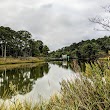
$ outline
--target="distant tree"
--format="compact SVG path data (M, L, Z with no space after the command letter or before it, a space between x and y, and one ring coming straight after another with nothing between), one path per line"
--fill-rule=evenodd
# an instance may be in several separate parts
M80 59L84 59L87 60L85 59L91 60L95 60L97 56L98 52L98 48L99 48L97 44L93 43L89 44L91 43L86 43L82 45L79 47L79 48L76 52L77 57Z
M47 57L49 49L46 45L44 45L42 50L44 55L46 55Z
M43 42L41 40L37 40L36 42L39 50L40 50L40 53L42 53L43 46Z
M42 56L44 56L43 53L43 49L44 47L44 52L45 50L44 54L45 53L47 49L48 51L48 47L45 47L42 41L40 40L34 41L36 40L32 39L32 36L30 32L23 30L21 30L17 32L13 30L9 27L5 27L1 26L0 29L0 56L4 57L5 59L7 55L8 56L16 57L21 56L22 58L22 56L26 57L31 56L40 56L42 53Z
M0 42L1 40L0 44L1 42L2 52L2 57L3 55L5 59L7 55L7 46L11 44L14 39L14 32L11 28L7 27L5 27L1 26L0 29Z
M18 30L18 34L21 36L22 44L22 51L24 51L23 54L24 58L26 56L29 56L29 43L31 42L29 42L32 36L30 32L23 30L19 31Z
M104 54L104 56L108 54L110 50L110 36L108 37L109 36L104 36L106 37L96 39L96 40L94 39L90 40L82 41L78 43L74 43L69 46L65 47L64 47L61 49L59 49L48 54L52 57L58 57L58 58L62 56L62 54L66 54L68 55L72 58L76 58L86 60L86 59L90 60L94 60L98 58L99 57L103 56Z
M39 45L37 41L33 41L32 44L32 48L31 46L32 50L32 56L39 56L40 54Z

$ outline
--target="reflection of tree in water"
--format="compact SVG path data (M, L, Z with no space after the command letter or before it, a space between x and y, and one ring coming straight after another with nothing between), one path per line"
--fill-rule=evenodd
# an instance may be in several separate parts
M11 90L9 86L10 86L10 84L11 82L14 86L15 84L16 89L19 94L26 94L26 93L31 91L33 86L33 85L37 79L42 77L49 72L49 67L48 63L44 63L46 64L40 64L39 66L35 66L30 68L27 67L23 68L19 68L7 70L6 69L4 70L0 70L0 97L3 98L10 98L14 95L15 95L13 91ZM7 97L6 92L8 92L8 96Z
M71 67L70 62L64 61L53 61L55 62L50 62L54 65L59 65L57 66L61 67L65 69L69 69L70 68L71 69L70 65Z
M64 68L65 69L70 69L76 73L79 72L85 71L85 63L84 62L80 62L77 60L73 60L69 62L58 61L54 62L52 62L52 64L57 65L60 67Z

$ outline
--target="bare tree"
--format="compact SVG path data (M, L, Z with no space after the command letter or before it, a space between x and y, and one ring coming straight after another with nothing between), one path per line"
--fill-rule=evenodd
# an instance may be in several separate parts
M106 11L108 15L105 17L105 15L103 19L103 17L99 17L91 18L89 20L94 23L98 24L103 28L99 29L95 29L95 30L102 31L110 31L110 5L108 6L102 7L105 11L105 13Z

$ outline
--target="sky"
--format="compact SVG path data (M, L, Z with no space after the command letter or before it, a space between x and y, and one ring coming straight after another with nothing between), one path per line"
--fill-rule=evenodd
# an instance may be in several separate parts
M106 5L110 4L110 0L0 0L0 26L3 26L10 27L14 30L18 31L19 30L25 30L29 31L32 35L34 39L38 40L42 40L50 49L52 52L52 50L56 50L65 46L69 46L71 44L75 42L80 42L81 40L85 40L95 38L102 37L105 35L109 35L109 32L101 31L95 31L94 28L100 28L99 26L91 22L87 19L92 18L98 16L106 16L105 12L102 8L102 6L106 6Z

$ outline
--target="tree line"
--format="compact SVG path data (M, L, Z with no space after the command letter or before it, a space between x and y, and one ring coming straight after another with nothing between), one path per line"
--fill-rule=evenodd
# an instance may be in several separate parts
M0 55L1 57L5 57L6 59L6 56L19 57L19 56L24 57L28 57L33 56L31 57L40 56L47 56L48 54L49 49L47 45L44 45L42 41L40 40L36 40L32 39L32 34L30 32L23 30L17 31L13 30L9 27L5 27L1 26L0 29Z
M107 56L109 54L110 48L110 36L105 36L102 38L95 39L83 41L82 39L82 41L78 43L74 43L69 46L67 46L57 50L50 53L50 57L55 57L60 58L63 54L67 54L68 55L72 58L76 58L86 60L86 59L90 60L94 60L100 57Z

